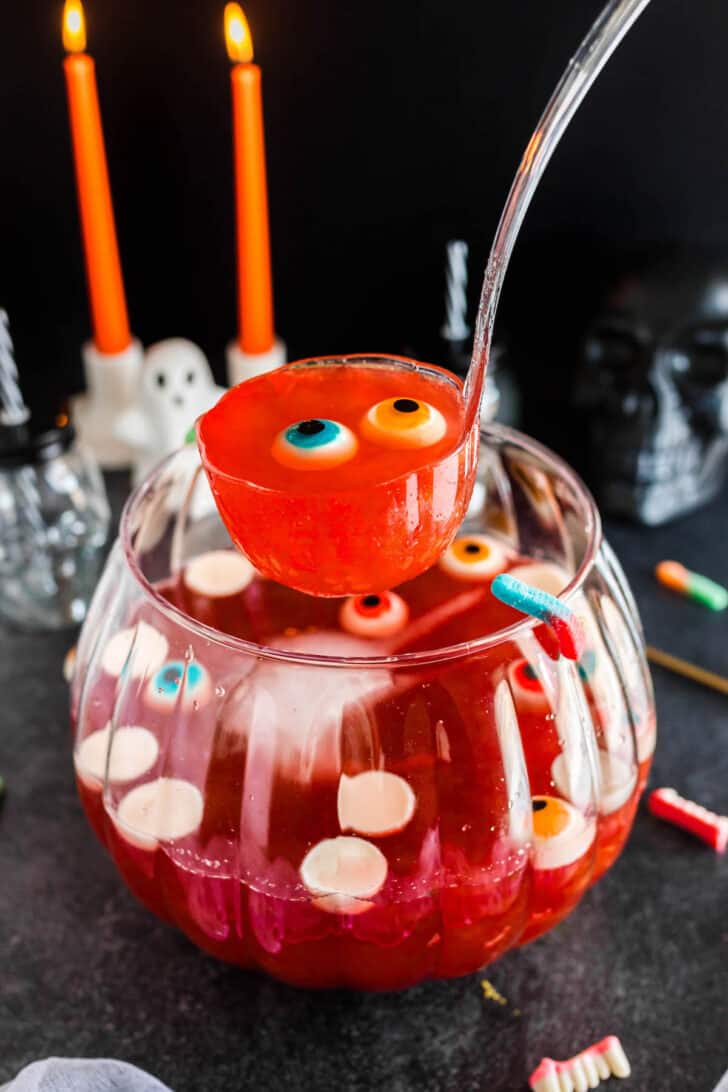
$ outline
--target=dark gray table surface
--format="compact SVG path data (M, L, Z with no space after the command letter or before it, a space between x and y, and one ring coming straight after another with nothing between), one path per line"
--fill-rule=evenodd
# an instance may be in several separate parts
M558 930L527 948L511 953L484 973L510 1001L505 1008L483 999L478 976L424 985L396 995L303 992L217 963L134 903L86 823L73 786L66 690L60 668L70 635L28 636L0 633L0 770L8 783L0 827L0 1082L31 1060L46 1055L115 1056L149 1069L178 1092L310 1089L337 1092L523 1092L530 1071L544 1054L566 1057L608 1033L620 1034L634 1068L628 1092L710 1092L728 1065L728 860L651 816L642 805L629 845L617 864ZM609 536L631 580L650 642L728 674L728 613L716 616L657 587L650 573L656 560L673 556L706 573L728 580L728 498L670 527L654 530L610 525ZM716 810L728 813L728 699L655 669L660 737L651 784L670 784Z

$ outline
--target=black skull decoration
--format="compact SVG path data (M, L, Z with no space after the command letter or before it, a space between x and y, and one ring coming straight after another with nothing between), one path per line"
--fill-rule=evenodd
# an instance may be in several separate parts
M581 413L586 417L591 478L603 510L651 525L662 524L710 500L723 484L728 454L728 262L722 266L704 259L696 259L664 262L640 273L623 277L609 294L605 308L591 326L585 339L577 393Z

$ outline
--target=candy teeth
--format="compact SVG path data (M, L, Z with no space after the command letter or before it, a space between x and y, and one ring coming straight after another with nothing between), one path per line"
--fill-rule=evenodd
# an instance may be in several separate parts
M597 1071L597 1077L601 1080L608 1079L611 1075L610 1067L604 1055L598 1053L593 1055L592 1060ZM615 1073L616 1076L625 1076L629 1074Z
M612 1075L621 1078L629 1077L631 1073L631 1068L629 1062L619 1039L615 1036L610 1036L604 1042L606 1046L603 1056L609 1067Z
M352 777L342 774L339 783L337 802L339 824L343 831L352 830L361 834L381 837L401 831L411 821L416 805L416 797L409 784L402 778L386 771L367 771Z
M388 868L387 860L378 848L368 841L350 836L340 836L321 841L306 854L300 867L301 879L308 890L315 896L342 896L354 899L369 899L380 891L386 880Z
M185 780L162 777L137 787L124 796L112 818L120 834L133 845L146 850L154 850L159 842L183 838L193 833L199 826L203 813L203 798L198 788Z
M567 1061L559 1062L549 1058L544 1058L528 1080L532 1092L586 1092L599 1086L602 1080L606 1080L611 1076L622 1078L630 1076L631 1070L628 1060L619 1040L616 1036L609 1036Z
M728 816L722 816L712 812L702 806L683 798L672 788L660 788L653 791L648 798L648 807L651 813L691 833L708 844L718 853L724 853L728 845Z
M167 638L152 626L140 620L136 625L119 631L106 645L101 662L105 673L118 678L127 667L131 678L137 679L153 671L163 663L167 655L168 643Z
M216 550L204 553L188 562L184 571L183 580L186 588L193 593L210 598L219 598L230 597L240 593L252 582L256 571L247 558L239 552L231 550Z
M110 783L121 783L136 780L152 768L158 758L159 748L156 737L145 728L133 726L117 728L112 738L110 724L96 731L81 741L74 755L74 763L78 777L86 787L94 791L101 789L106 773L108 755L108 779Z

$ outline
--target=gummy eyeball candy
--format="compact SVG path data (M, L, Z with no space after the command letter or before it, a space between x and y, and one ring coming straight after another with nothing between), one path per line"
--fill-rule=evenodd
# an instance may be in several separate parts
M346 426L334 421L322 419L308 419L296 423L281 431L275 439L272 450L273 457L283 465L293 469L306 470L320 470L340 465L354 457L358 448L358 442L354 434Z
M111 728L109 724L89 735L79 744L74 757L76 772L87 788L100 790L106 775L110 783L133 781L148 771L156 762L160 750L156 737L145 728L136 726L120 727L111 735Z
M580 678L584 682L589 682L595 674L597 667L597 659L595 651L587 648L579 660L577 665Z
M157 672L147 685L146 700L149 705L164 711L175 707L181 694L182 707L187 710L195 710L208 701L212 687L206 669L196 662L167 661Z
M508 669L508 678L516 706L519 710L539 714L548 714L550 710L549 702L540 679L532 664L524 658L511 663Z
M218 511L235 544L261 575L307 594L332 597L376 593L414 578L435 563L452 540L467 511L475 477L478 434L477 413L467 412L459 381L442 370L401 359L372 356L303 361L248 380L225 394L197 423L198 446Z
M382 837L403 830L412 819L416 806L415 794L406 780L388 771L369 770L351 777L341 774L337 797L337 810L340 826L343 831L351 830L364 835Z
M596 833L596 823L587 819L577 808L564 800L551 795L533 796L534 866L537 870L554 870L573 863L583 856L593 843Z
M202 794L198 788L188 781L176 778L160 777L155 780L139 785L124 796L112 818L118 830L126 840L139 848L152 851L160 841L176 840L190 835L200 826L204 808Z
M601 815L609 815L620 809L630 799L637 785L638 773L636 767L618 755L599 750L600 778L599 811ZM568 766L565 755L561 753L552 763L551 774L554 785L566 796L570 796L570 786Z
M188 562L183 573L183 581L186 588L195 595L216 599L234 596L245 590L254 578L255 570L248 560L236 551L230 550L213 550L197 556Z
M444 416L435 407L412 398L396 398L377 403L369 410L363 419L361 427L362 433L374 442L389 447L425 447L440 441L448 429Z
M308 890L315 895L334 895L355 898L371 898L377 894L386 881L388 866L386 858L378 848L364 839L347 836L341 836L321 841L307 853L300 867L301 879Z
M483 534L469 534L457 537L441 557L440 565L443 570L456 579L471 581L488 581L506 568L506 556L504 550L491 538Z
M168 643L163 634L144 621L139 621L136 625L124 629L116 633L109 641L104 650L102 657L102 667L106 673L116 678L127 672L132 679L141 678L158 667L165 659L168 649Z
M406 626L409 615L409 609L405 601L393 591L352 597L346 600L340 611L340 623L343 629L353 634L366 637L377 637L390 636L399 632Z

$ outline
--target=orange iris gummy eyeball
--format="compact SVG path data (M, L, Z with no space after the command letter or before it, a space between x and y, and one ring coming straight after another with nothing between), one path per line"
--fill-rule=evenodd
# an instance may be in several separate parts
M412 398L401 397L387 399L376 404L368 411L361 423L362 434L372 441L390 447L425 447L437 443L445 435L447 426L443 415L433 406L425 402Z
M532 798L534 839L534 867L538 870L554 870L571 864L583 856L593 843L596 833L596 824L570 803L555 796L541 795Z
M487 535L474 533L457 537L441 557L440 565L443 570L456 579L470 581L488 581L504 570L506 566L506 554L499 544Z

